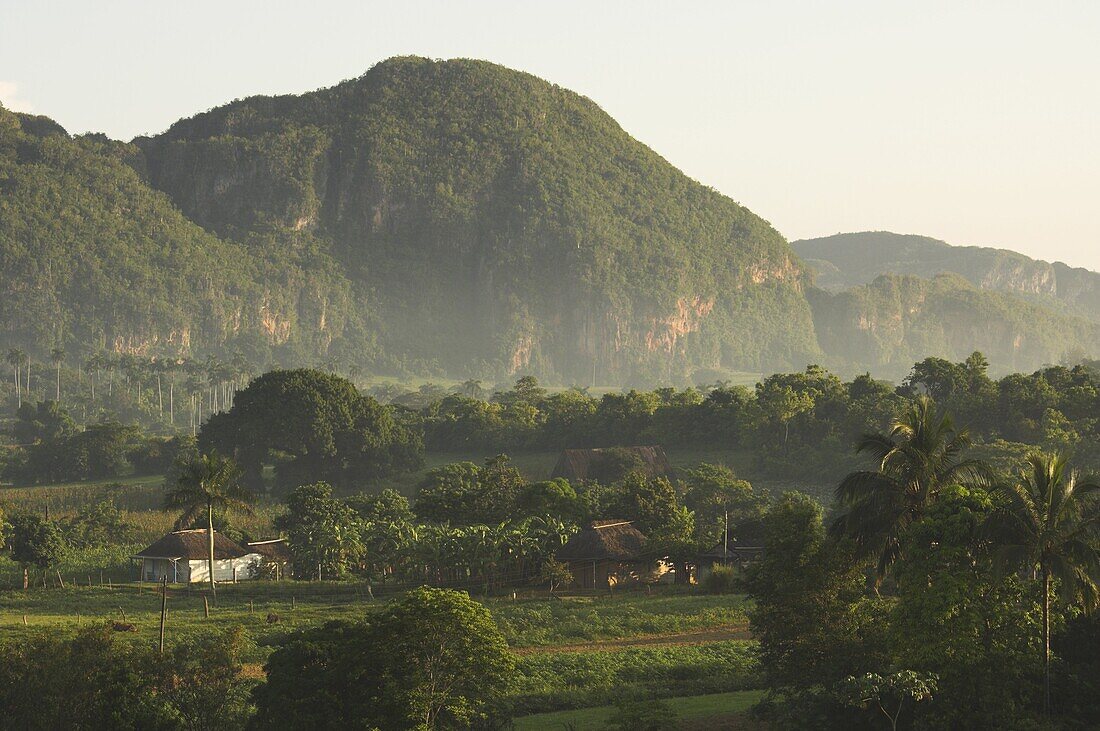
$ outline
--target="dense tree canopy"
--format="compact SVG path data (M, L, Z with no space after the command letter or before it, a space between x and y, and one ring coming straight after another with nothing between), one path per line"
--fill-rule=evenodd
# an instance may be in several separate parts
M236 395L233 406L229 411L212 416L202 429L199 442L203 449L215 448L236 458L253 484L262 484L262 471L265 464L275 463L277 484L287 490L301 484L323 480L337 486L352 486L417 467L422 459L422 444L417 436L395 421L390 409L359 393L350 381L321 371L301 369L285 371L272 371L256 379Z
M359 623L334 622L302 634L274 652L265 667L268 680L257 692L257 728L304 729L328 728L465 729L499 711L500 696L510 680L514 660L487 609L464 594L448 590L420 588Z

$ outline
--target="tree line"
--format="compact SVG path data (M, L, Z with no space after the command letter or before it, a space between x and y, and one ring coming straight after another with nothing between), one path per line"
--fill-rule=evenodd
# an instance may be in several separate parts
M764 557L747 569L743 585L755 602L749 616L769 694L759 710L779 728L804 728L808 718L819 728L881 728L883 717L895 728L1088 728L1100 721L1094 701L1100 688L1096 651L1100 642L1100 614L1095 612L1100 584L1100 484L1071 467L1065 455L1035 451L1006 473L974 457L969 434L925 395L896 417L889 431L865 435L858 444L868 465L840 480L829 516L816 501L800 493L784 493L764 517Z

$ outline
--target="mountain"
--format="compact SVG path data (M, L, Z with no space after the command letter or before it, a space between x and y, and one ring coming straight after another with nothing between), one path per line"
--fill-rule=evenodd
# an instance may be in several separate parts
M159 136L121 143L54 133L47 141L27 127L27 118L4 113L12 147L61 147L91 173L70 180L62 160L13 153L4 164L14 209L0 235L4 257L16 260L26 287L48 294L61 319L99 318L76 327L31 328L29 303L15 302L3 323L10 339L87 345L88 341L146 353L163 347L215 351L242 347L275 360L331 357L379 371L503 376L523 370L568 383L666 378L700 368L765 369L796 366L819 355L804 291L805 274L783 237L751 211L687 177L631 136L589 100L534 77L485 62L397 58L381 63L359 78L301 96L250 97L181 121ZM76 271L76 263L61 261L75 249L104 269L118 259L144 263L140 278L112 270L95 292L61 285L44 270ZM64 184L95 203L72 222ZM26 182L37 175L58 187L56 208ZM24 246L28 231L46 246L31 251ZM117 231L125 221L143 232L136 238ZM202 264L207 257L221 257L223 264Z
M557 383L639 384L720 377L731 371L779 371L816 363L898 377L913 359L986 350L995 366L1029 369L1077 350L1100 354L1095 325L1074 314L1073 287L1083 302L1096 295L1088 277L1002 252L998 263L962 269L963 278L931 278L943 264L919 264L953 249L924 239L890 247L854 236L863 249L799 242L822 284L849 288L841 294L811 287L811 273L780 234L752 211L688 177L629 135L592 101L533 76L481 61L410 58L383 61L358 78L306 94L242 99L178 122L161 134L124 143L95 134L73 137L50 119L0 111L0 316L0 348L23 347L40 361L59 346L74 360L97 350L148 356L242 356L255 367L333 364L352 372L500 380L523 372ZM987 292L986 282L1033 284L1036 292ZM903 262L925 278L871 276Z
M283 252L272 253L269 246L253 247L214 235L183 215L169 196L148 186L143 150L96 134L73 138L52 120L0 110L0 292L0 345L22 346L41 359L54 346L64 347L71 359L96 351L166 355L209 352L225 345L249 352L263 350L283 326L271 313L301 312L300 295L314 285L340 292L340 279L325 275L326 267L313 261L297 262Z
M869 284L834 293L811 287L806 293L813 309L816 334L823 349L832 356L834 368L848 369L861 367L896 378L902 377L915 362L928 356L939 356L958 362L974 351L980 351L1001 371L1031 371L1044 364L1100 351L1100 324L1083 318L1074 317L1015 294L980 289L958 274L938 274L930 280L911 275L883 274Z
M953 246L942 241L922 236L897 234L888 232L861 232L795 241L790 245L814 272L816 286L833 292L870 283L882 274L904 274L930 278L942 273L956 273L978 288L1026 296L1041 304L1100 323L1100 274L1081 268L1074 268L1060 262L1050 263L1033 259L1009 250L968 246Z

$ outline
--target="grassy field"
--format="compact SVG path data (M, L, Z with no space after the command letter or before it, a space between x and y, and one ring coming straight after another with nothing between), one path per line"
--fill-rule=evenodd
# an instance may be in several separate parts
M666 700L681 721L713 720L714 724L706 724L706 728L722 728L718 720L730 716L742 715L763 696L760 690L749 690L712 694L670 698ZM513 722L515 731L562 731L567 728L576 731L587 731L601 728L615 710L614 706L599 706L584 709L554 712L518 717Z

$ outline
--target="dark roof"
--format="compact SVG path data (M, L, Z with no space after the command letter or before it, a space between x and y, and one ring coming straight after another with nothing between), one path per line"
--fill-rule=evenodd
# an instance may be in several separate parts
M279 538L260 541L256 541L247 543L247 547L250 552L259 554L271 560L281 562L289 562L292 557L289 549L284 538Z
M551 479L562 478L572 481L577 481L598 478L604 464L615 457L617 452L620 455L631 455L636 458L641 468L651 477L672 477L675 473L662 446L639 446L589 449L568 449L563 451L551 475Z
M729 556L749 554L762 551L764 542L764 527L762 521L753 518L735 526L730 527L727 536L727 541L719 540L714 547L699 556L706 558L724 558L727 551Z
M201 559L208 558L208 537L206 529L193 529L170 532L134 556L136 557L182 559ZM214 559L238 558L253 552L243 548L233 541L215 531Z
M646 538L642 533L632 526L630 521L616 520L605 520L594 522L573 536L556 554L555 558L559 560L575 561L586 560L610 560L628 561L640 559Z

